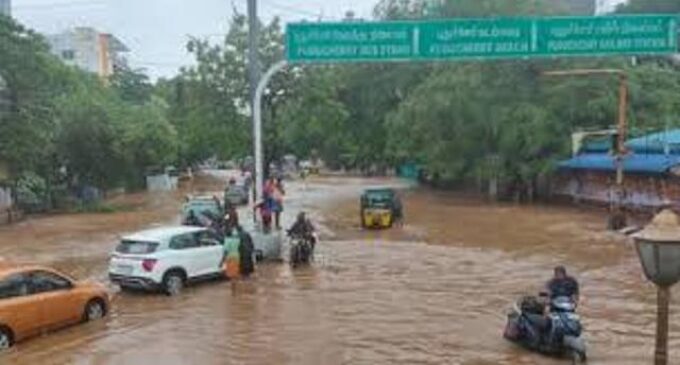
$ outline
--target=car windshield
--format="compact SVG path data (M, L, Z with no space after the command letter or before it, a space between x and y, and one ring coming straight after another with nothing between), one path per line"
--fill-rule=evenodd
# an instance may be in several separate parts
M190 201L186 206L188 211L189 209L200 212L207 210L211 211L213 210L217 210L217 206L214 200L205 200L207 201L199 200L193 200L195 201Z
M390 200L385 197L369 197L368 200L368 205L369 207L382 208L388 208L390 205Z
M155 252L159 244L155 242L136 241L130 240L122 240L116 248L116 252L126 254L147 254Z
M241 185L232 185L227 188L227 193L240 193L244 191L245 191L245 186Z

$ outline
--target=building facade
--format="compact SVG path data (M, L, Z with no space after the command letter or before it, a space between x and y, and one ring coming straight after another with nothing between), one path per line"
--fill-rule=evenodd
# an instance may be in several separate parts
M0 14L10 16L12 16L12 0L0 0Z
M580 153L568 160L561 162L553 183L553 191L556 195L568 197L578 202L587 202L606 205L615 199L620 199L624 206L636 210L658 209L669 206L680 206L680 130L671 130L653 134L630 140L625 144L629 151L623 160L624 180L624 196L616 196L616 159L609 151L598 148L584 148Z
M55 35L51 35L47 37L52 53L61 59L64 63L78 67L86 71L94 73L104 78L111 76L116 68L125 66L127 62L124 56L129 50L122 42L111 34L101 33L92 28L86 27L78 27Z

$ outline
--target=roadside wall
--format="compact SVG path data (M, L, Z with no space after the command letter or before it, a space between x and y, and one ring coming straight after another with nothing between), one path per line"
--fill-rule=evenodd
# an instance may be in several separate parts
M627 208L635 210L652 210L671 205L680 206L680 178L666 175L655 175L629 174L624 177L625 194L623 203ZM569 198L578 203L608 204L611 200L615 179L615 174L595 171L580 170L578 171L562 171L555 176L554 191L555 195Z

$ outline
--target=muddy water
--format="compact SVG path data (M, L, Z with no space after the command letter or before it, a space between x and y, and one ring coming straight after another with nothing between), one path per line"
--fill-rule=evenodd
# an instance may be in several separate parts
M528 353L500 339L507 305L520 294L534 292L556 263L565 263L582 282L584 299L582 307L591 353L591 364L650 364L654 330L654 289L644 281L630 243L603 231L603 215L570 209L483 204L476 200L422 191L405 192L406 225L387 232L366 232L358 229L357 194L369 183L392 183L344 179L290 184L286 219L300 209L309 210L320 225L325 239L319 248L316 264L310 268L292 271L285 265L263 265L252 280L235 283L208 283L193 287L176 299L152 295L116 294L112 316L106 321L75 327L22 343L9 353L1 356L0 361L15 364L284 364L460 364L471 365L560 364L565 363ZM31 259L59 266L79 277L105 278L106 258L118 232L175 220L179 196L145 197L137 210L102 216L64 216L40 219L0 231L0 253L8 258ZM680 359L680 320L672 320L671 359Z

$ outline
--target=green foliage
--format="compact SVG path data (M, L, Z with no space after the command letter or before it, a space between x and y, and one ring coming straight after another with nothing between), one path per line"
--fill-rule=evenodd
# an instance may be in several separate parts
M40 36L6 17L0 17L0 73L7 83L8 109L0 115L0 160L7 163L16 180L23 184L19 176L37 176L45 182L45 195L39 196L45 202L64 199L48 195L89 186L105 189L126 185L132 187L140 187L144 171L148 167L175 163L177 155L177 133L166 117L167 107L164 102L152 96L153 87L144 73L125 68L117 70L108 85L96 76L65 65L49 53L48 47Z
M45 203L48 190L47 181L36 174L31 172L26 172L17 179L16 188L16 194L17 200L21 206L30 211L41 211L45 209Z
M284 145L289 146L288 151L300 156L308 156L314 150L318 151L321 158L333 164L344 155L350 154L351 142L351 133L348 123L349 113L345 107L339 100L339 91L342 80L333 74L333 68L324 69L320 68L306 72L299 83L299 96L287 103L280 115L280 124L286 126L282 130L282 134Z
M153 86L149 80L149 77L141 70L134 70L125 65L117 69L109 82L117 92L122 101L134 104L144 104L150 102L153 91Z

